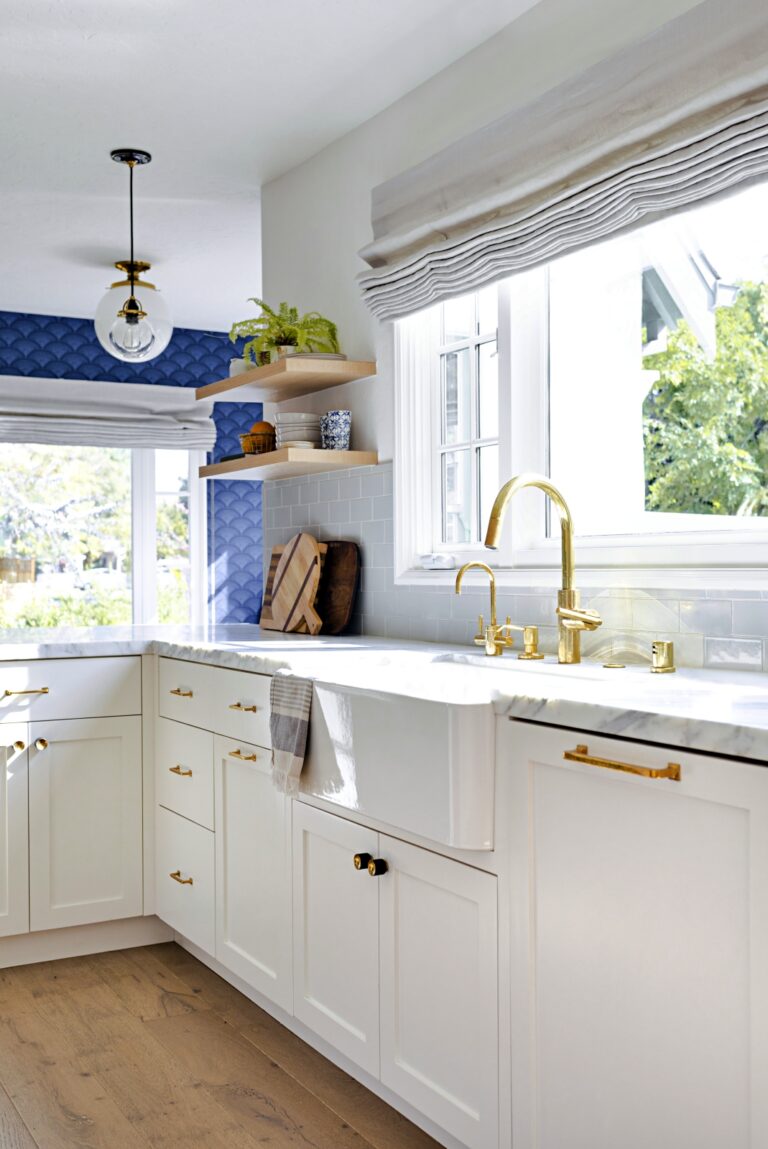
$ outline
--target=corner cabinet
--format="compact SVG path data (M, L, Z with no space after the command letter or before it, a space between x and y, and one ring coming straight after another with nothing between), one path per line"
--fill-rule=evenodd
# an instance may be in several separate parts
M768 994L768 773L758 766L646 744L511 723L504 769L511 770L512 917L513 1143L516 1149L724 1149L761 1149L768 1144ZM627 766L664 770L670 761L680 765L680 780L637 776Z
M493 875L298 802L294 805L294 1012L301 1021L426 1116L471 1149L496 1149L498 1138L497 880ZM369 857L379 862L375 877L366 868Z
M0 762L3 771L0 792L0 937L136 917L143 914L143 860L141 660L138 656L101 657L0 661Z

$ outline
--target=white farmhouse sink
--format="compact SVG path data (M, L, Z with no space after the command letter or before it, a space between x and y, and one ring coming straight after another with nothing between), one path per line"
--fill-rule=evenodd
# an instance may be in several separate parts
M451 669L431 666L426 672L430 680L432 698L416 698L401 677L393 694L390 684L384 689L315 684L308 754L301 778L301 791L401 830L453 847L489 851L493 845L494 777L494 708L480 695L451 698Z

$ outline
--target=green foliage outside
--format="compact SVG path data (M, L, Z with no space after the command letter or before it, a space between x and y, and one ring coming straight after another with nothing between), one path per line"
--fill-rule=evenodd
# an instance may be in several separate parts
M768 515L768 507L768 385L768 283L744 283L734 305L716 310L717 353L709 360L684 320L669 337L667 350L644 358L644 366L661 373L644 405L646 508L651 511L728 515Z
M131 453L129 449L71 448L25 445L5 445L0 456L0 556L35 558L38 580L30 583L0 582L0 627L92 626L131 623ZM188 621L188 591L181 565L188 557L189 494L183 490L180 499L162 499L157 506L157 557L162 566L157 573L158 620L162 622L183 623Z

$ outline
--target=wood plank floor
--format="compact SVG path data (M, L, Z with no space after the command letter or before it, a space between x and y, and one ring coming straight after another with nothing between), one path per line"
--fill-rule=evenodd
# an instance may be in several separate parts
M304 1149L435 1149L437 1143L312 1049L173 942L155 946L0 970L0 1149L278 1149L300 1145Z

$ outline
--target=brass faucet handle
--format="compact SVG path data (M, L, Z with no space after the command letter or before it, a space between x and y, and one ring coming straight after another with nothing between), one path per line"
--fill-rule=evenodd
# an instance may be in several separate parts
M581 631L593 631L600 627L603 621L598 612L588 608L570 608L558 605L556 612L561 621L564 628L568 630Z
M485 627L484 618L482 614L478 616L478 630L473 639L474 644L480 646L485 646L486 642Z

